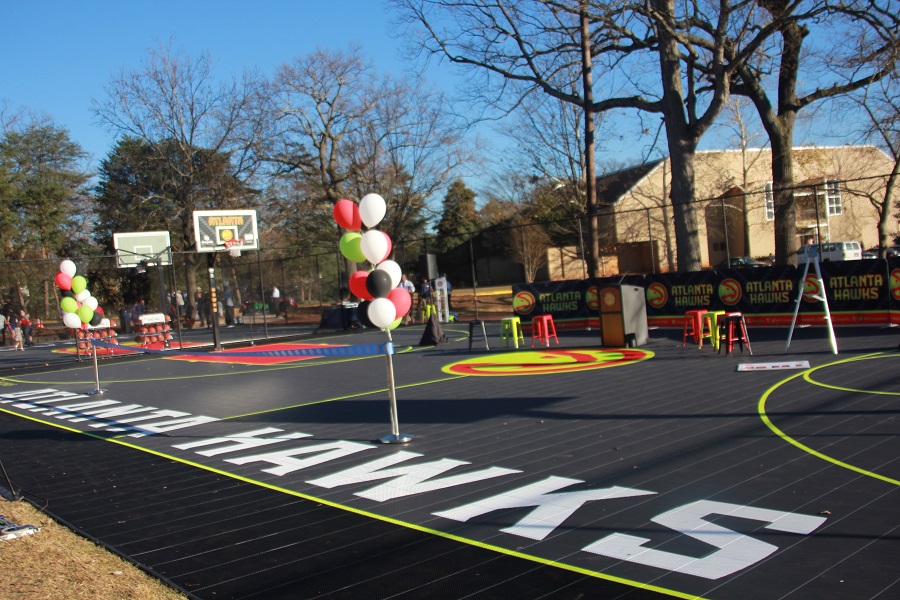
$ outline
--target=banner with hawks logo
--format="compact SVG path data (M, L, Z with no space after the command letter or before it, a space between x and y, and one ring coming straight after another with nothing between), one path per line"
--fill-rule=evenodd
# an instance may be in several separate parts
M811 265L802 283L803 267L781 266L741 269L714 270L686 273L668 273L513 285L513 313L527 325L534 315L552 314L558 329L580 329L599 326L598 289L612 282L645 287L648 321L651 326L682 326L685 311L695 309L738 311L745 315L749 323L757 325L789 325L795 311L801 283L804 292L799 307L798 324L824 324L825 314L821 297L826 296L834 324L900 324L900 258L821 263L820 267L824 290L820 288L814 265Z

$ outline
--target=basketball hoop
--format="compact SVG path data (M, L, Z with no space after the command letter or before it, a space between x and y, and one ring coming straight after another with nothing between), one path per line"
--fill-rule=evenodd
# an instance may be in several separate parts
M225 242L225 247L227 251L232 258L237 258L241 256L241 248L239 244L243 242L241 238L238 238L233 240L229 240Z

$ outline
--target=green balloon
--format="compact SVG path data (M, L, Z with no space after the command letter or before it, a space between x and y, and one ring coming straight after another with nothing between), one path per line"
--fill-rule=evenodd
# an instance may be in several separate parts
M401 318L398 318L393 322L389 325L388 329L393 330L400 326L401 323L403 319L403 317L399 317Z
M60 308L66 313L75 313L78 308L78 303L74 298L70 297L64 297L60 302Z
M94 315L94 310L86 305L82 305L77 312L79 319L84 323L89 323L92 319Z
M349 260L359 263L367 261L361 249L362 234L355 232L348 232L341 237L340 244L340 249L343 256Z
M72 278L72 286L71 291L76 294L77 294L85 290L87 286L87 280L83 276L77 275Z

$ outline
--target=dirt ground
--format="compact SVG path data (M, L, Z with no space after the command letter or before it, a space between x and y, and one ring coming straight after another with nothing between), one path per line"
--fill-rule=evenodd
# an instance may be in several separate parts
M32 525L41 529L38 533L10 540L0 540L0 598L22 600L177 600L185 597L125 560L75 533L23 501L13 502L0 499L0 515L19 525Z

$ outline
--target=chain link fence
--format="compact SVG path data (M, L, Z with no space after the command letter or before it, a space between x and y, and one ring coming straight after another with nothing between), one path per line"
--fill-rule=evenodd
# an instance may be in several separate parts
M180 328L189 329L202 325L201 298L210 291L209 262L212 256L216 285L220 289L227 284L234 292L237 321L267 325L276 314L279 323L317 324L323 308L341 303L351 271L369 266L347 264L335 241L332 248L298 256L278 247L244 252L240 255L173 253L173 265L118 269L115 255L71 257L106 316L115 322L120 334L127 333L132 306L143 301L146 311L174 315ZM514 283L584 279L589 275L584 257L589 243L586 217L538 222L517 220L454 236L394 240L392 257L413 282L445 275L457 293L473 286L508 286ZM767 264L774 255L774 193L769 185L756 190L733 190L715 198L693 203L703 268L713 268L743 256ZM671 205L649 202L641 207L601 207L597 214L600 276L677 272L674 222ZM821 241L858 241L863 249L879 246L879 216L869 192L862 192L863 182L856 180L799 186L794 192L797 215L797 244ZM0 297L5 315L30 314L32 342L73 340L72 332L62 325L60 303L62 297L55 281L61 258L0 261ZM886 222L892 237L898 233L895 207ZM272 300L272 285L280 290L280 299ZM11 335L7 329L3 345L11 346Z

